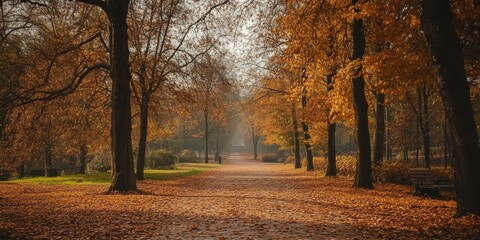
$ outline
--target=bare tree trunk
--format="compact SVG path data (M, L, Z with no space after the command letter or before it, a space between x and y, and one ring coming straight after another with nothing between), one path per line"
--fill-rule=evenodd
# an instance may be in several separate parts
M421 18L422 26L432 58L434 66L436 66L439 76L439 84L448 119L456 157L454 164L455 169L457 200L457 216L461 216L469 213L480 215L480 152L477 129L474 117L473 108L470 96L470 91L467 80L461 44L453 24L453 17L448 0L422 0L422 14Z
M44 163L45 177L52 177L56 175L54 174L53 173L53 168L52 161L53 155L52 150L53 152L53 146L51 142L47 140L45 143L44 156Z
M385 140L385 95L382 93L375 94L376 100L375 126L374 140L373 157L374 163L378 166L382 164L383 159Z
M447 117L447 113L445 113L444 120L444 126L443 130L444 138L443 144L444 156L444 169L447 169L448 163L447 165L448 159L448 132Z
M80 165L79 174L85 174L86 172L86 161L88 150L87 148L83 143L80 147L80 154L79 159Z
M328 144L327 161L327 167L326 176L336 176L336 156L335 143L335 139L336 123L330 123L329 121L328 126L328 141L327 146Z
M423 126L422 130L424 151L425 165L426 168L430 168L430 137L429 120L428 99L428 97L425 84L424 83L421 93L423 106L422 111L422 120Z
M113 0L108 0L109 16L113 31L111 47L111 76L113 84L112 87L112 148L113 152L111 185L109 191L123 191L136 190L137 188L134 170L133 161L131 133L131 115L130 94L131 96L130 84L131 76L130 71L127 24L126 20L127 16L129 1Z
M335 141L336 123L329 120L327 122L328 133L327 140L327 165L326 176L336 176L336 148ZM333 75L329 74L328 76L327 74L327 92L329 92L333 90L332 80L333 76Z
M361 73L362 67L360 66L355 77L352 78L353 92L353 100L356 124L356 131L358 151L357 163L354 187L373 189L371 166L371 150L368 121L368 106L365 95L365 83L363 75ZM355 18L353 21L352 35L353 39L353 54L352 59L357 60L362 59L365 51L365 38L363 26L363 20L360 18ZM352 4L354 7L359 0L352 0Z
M314 170L313 159L313 154L311 149L311 145L308 141L312 138L311 137L309 133L309 128L307 124L306 124L304 120L303 119L301 123L304 135L305 146L307 155L307 171L312 171ZM302 107L305 108L307 104L307 100L306 89L304 86L304 88L302 91Z
M295 105L292 104L292 111L293 127L294 141L294 145L295 165L295 169L301 168L300 149L300 145L298 127L298 123L296 115Z
M257 160L258 156L258 144L260 136L256 135L255 131L253 131L252 136L253 144L253 148L254 160Z
M148 116L149 98L149 94L146 90L142 90L142 98L140 106L140 126L139 145L138 152L137 165L136 178L139 180L144 180L145 157L146 155L146 144L148 132Z
M215 161L218 161L219 159L220 154L219 143L219 133L220 129L218 128L217 127L216 136L216 142L215 157Z
M204 135L205 145L205 154L204 159L205 163L208 163L208 159L209 145L209 132L208 115L208 110L206 107L204 110L205 129Z

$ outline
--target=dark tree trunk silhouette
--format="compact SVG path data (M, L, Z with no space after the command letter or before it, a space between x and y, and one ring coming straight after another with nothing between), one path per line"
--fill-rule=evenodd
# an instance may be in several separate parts
M258 156L258 143L260 138L259 134L258 136L254 127L252 127L252 136L253 150L254 160L257 160Z
M424 155L424 163L426 168L430 168L430 137L429 120L428 101L428 97L425 84L424 84L422 88L418 90L418 113L417 115L422 136L423 147Z
M361 74L362 66L360 66L352 80L353 90L353 102L355 115L358 152L356 172L354 187L373 189L371 166L371 150L368 120L368 106L365 95L365 81L363 75ZM353 21L352 35L353 39L353 51L352 60L359 60L363 58L365 47L365 38L363 26L363 20L360 18L355 18ZM359 0L352 0L352 4L354 7Z
M80 147L80 152L79 161L80 165L79 174L85 174L86 172L86 162L88 150L86 146L82 144Z
M49 141L48 140L45 142L44 155L44 163L45 177L52 177L56 175L56 174L53 173L53 167L52 163L53 153L53 144Z
M304 142L306 150L307 156L307 171L312 171L314 170L313 159L313 155L311 147L311 145L308 141L312 138L311 137L309 133L309 128L305 121L303 119L301 123L304 136ZM305 108L307 104L307 97L306 88L304 87L302 91L302 108Z
M107 14L110 20L112 33L111 42L111 65L112 91L112 161L112 177L110 191L121 191L123 192L137 189L133 163L132 143L131 134L132 129L131 122L131 113L130 94L131 96L130 82L131 78L129 60L128 36L127 27L127 16L129 1L113 0L109 0L106 7L108 12Z
M480 151L476 124L474 118L472 103L470 97L470 90L468 85L462 52L462 47L458 36L454 28L452 12L448 0L423 0L421 20L422 26L434 65L437 69L439 76L439 83L441 95L445 106L456 156L456 161L454 162L455 172L455 181L457 196L457 216L461 216L469 213L480 215Z
M336 123L327 123L328 125L328 144L327 163L327 167L326 176L336 176L336 158L335 139Z
M292 104L292 113L293 127L294 143L294 147L295 165L295 169L301 168L300 149L300 144L298 127L298 123L296 115L295 105Z
M146 144L148 132L148 117L149 99L150 95L146 90L142 90L142 97L140 107L140 134L139 139L138 156L136 166L137 164L136 175L137 180L144 180L144 170L145 164L146 148Z
M336 123L329 120L328 119L327 126L328 130L327 141L327 165L326 176L336 176L336 148L335 141ZM327 74L327 92L329 92L333 90L333 85L332 83L333 75L329 74L328 76Z
M382 93L377 93L375 96L375 103L376 107L375 118L375 130L374 134L373 155L373 162L378 166L382 164L384 151L385 139L385 95Z
M204 111L205 129L204 133L205 147L205 154L204 159L205 163L208 163L208 159L209 145L209 132L208 115L208 108L205 108Z

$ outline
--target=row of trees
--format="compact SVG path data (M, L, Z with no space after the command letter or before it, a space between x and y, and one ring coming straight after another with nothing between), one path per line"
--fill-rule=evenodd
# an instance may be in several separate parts
M369 1L312 1L306 0L298 1L282 0L271 7L262 26L268 29L262 37L270 55L267 69L250 101L255 103L252 128L260 129L267 142L278 144L285 148L292 148L295 154L295 167L300 168L300 147L302 140L306 152L307 170L313 170L313 151L323 149L328 153L327 176L336 176L336 156L335 133L338 124L353 130L357 147L357 171L354 186L364 188L373 188L371 168L372 164L381 165L385 156L390 157L392 149L400 150L408 162L408 150L415 150L418 158L419 144L423 145L423 161L426 168L431 166L431 146L443 146L445 150L450 146L456 157L454 162L459 216L466 212L480 214L480 178L476 176L480 169L480 162L478 158L478 135L474 117L474 109L479 108L478 104L472 105L471 98L478 99L479 66L478 55L471 54L479 50L479 6L472 1L427 1L413 0L397 2Z
M44 159L46 176L53 174L52 156L78 155L82 166L80 172L85 172L86 157L104 149L112 149L112 178L111 191L136 190L136 179L143 179L147 140L169 136L180 128L183 119L196 114L192 109L202 109L206 116L204 122L207 128L199 137L204 137L208 143L208 123L213 121L221 128L226 129L227 115L227 104L220 100L228 97L233 89L232 79L226 72L226 62L221 60L224 54L218 46L222 39L220 34L210 30L218 17L214 12L226 5L228 1L207 1L191 5L188 1L173 0L169 1L147 0L143 1L87 0L75 2L63 1L27 1L20 3L15 1L1 2L1 84L0 93L2 162L12 166L19 166L39 158ZM133 145L138 149L135 174Z

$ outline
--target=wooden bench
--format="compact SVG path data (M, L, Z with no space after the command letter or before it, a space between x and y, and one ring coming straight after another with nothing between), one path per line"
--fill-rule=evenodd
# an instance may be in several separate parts
M409 171L410 178L412 183L414 187L414 195L422 195L426 194L432 197L441 197L440 190L453 189L454 185L440 185L435 182L436 179L434 175L432 170L427 168L410 168Z

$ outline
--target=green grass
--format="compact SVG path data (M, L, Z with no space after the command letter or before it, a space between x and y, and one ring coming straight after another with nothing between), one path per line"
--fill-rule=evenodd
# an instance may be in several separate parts
M6 182L19 183L51 184L69 185L86 184L86 185L105 184L110 184L110 173L93 173L82 175L78 174L74 175L66 175L55 177L31 177L20 179L15 179ZM190 163L177 163L177 169L173 170L145 170L145 180L170 180L194 175L210 169L218 167L219 165L210 164Z

